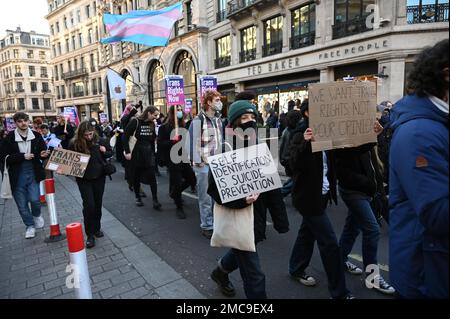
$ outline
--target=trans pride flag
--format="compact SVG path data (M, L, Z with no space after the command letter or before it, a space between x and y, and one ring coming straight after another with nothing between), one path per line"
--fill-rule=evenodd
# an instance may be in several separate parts
M163 46L167 46L173 26L177 20L182 17L182 2L156 11L131 11L123 15L104 14L103 20L110 37L102 39L101 42L105 44L123 41L131 42L153 47Z

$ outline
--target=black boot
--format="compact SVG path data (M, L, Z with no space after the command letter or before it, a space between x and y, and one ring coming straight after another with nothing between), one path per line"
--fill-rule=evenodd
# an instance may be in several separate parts
M186 219L186 215L182 206L177 206L176 211L176 215L178 219Z
M88 236L86 243L86 248L88 248L89 249L94 247L95 245L95 237L91 235L92 236Z
M229 279L229 278L228 274L224 272L218 267L216 267L211 274L211 278L217 283L220 289L222 294L227 297L231 297L235 296L235 290L233 285Z
M156 210L161 210L162 206L159 202L158 199L153 199L153 208Z

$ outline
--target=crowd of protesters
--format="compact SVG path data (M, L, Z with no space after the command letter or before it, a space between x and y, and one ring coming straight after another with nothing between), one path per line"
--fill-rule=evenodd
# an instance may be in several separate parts
M62 115L53 129L44 123L34 122L32 130L27 113L18 112L13 116L17 129L8 134L0 132L0 159L9 171L12 193L26 228L25 238L34 238L36 230L44 226L39 199L39 182L45 178L44 164L51 152L46 145L54 138L60 139L61 147L91 155L84 177L76 179L83 201L83 211L88 248L95 247L95 239L103 236L101 229L101 208L106 179L105 162L114 155L111 146L115 147L116 160L124 166L129 187L135 193L137 206L143 206L141 184L150 185L154 210L163 209L158 200L157 178L159 174L158 166L168 168L169 190L158 190L169 194L176 207L176 218L186 219L181 193L189 187L198 192L198 208L201 234L210 240L214 233L214 210L231 211L253 209L254 237L255 244L265 240L266 216L269 211L276 231L283 233L289 232L289 222L284 201L291 199L294 207L303 218L287 264L290 276L305 286L315 286L318 282L308 272L316 240L327 278L330 296L335 299L354 299L346 284L345 272L363 276L366 284L382 293L400 298L448 298L449 183L449 106L449 41L445 40L420 54L408 78L408 94L395 104L387 101L376 106L379 116L373 127L379 143L370 143L355 147L313 153L311 145L315 133L309 125L309 100L289 101L287 114L278 117L273 108L266 111L270 115L264 120L259 112L252 91L241 92L229 107L226 117L222 117L223 105L220 92L208 89L202 98L202 109L194 120L185 114L181 106L171 106L165 118L155 106L127 105L120 119L114 126L91 119L73 128ZM249 195L243 199L223 203L209 166L208 157L220 152L246 148L259 142L257 133L243 136L242 132L262 125L278 130L280 141L279 157L289 179L281 189ZM239 269L247 299L267 299L265 275L259 260L258 251L246 251L231 247L210 274L224 296L234 296L236 292L228 274ZM383 220L389 224L389 251L390 284L377 271L380 228ZM328 207L341 201L349 208L344 227L339 239L327 213ZM362 233L362 269L348 260L356 239ZM172 150L188 152L188 161L175 161ZM181 133L188 130L188 139Z

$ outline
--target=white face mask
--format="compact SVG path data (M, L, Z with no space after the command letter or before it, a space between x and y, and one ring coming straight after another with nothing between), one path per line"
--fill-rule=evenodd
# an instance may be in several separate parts
M217 101L214 105L215 110L219 112L222 111L223 107L223 104L220 100L218 103Z

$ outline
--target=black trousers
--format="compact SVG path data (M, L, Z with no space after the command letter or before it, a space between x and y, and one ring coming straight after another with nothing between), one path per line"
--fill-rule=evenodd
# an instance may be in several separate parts
M105 186L105 176L104 176L94 180L77 179L77 182L82 199L83 203L83 214L84 220L85 232L87 236L91 236L96 232L100 231L101 227L102 207L102 202Z
M139 199L141 198L140 193L141 195L141 182L143 177L146 177L145 178L150 185L152 194L153 201L158 199L157 194L157 182L156 178L155 167L151 166L152 167L144 168L137 168L134 174L133 187L135 194L136 198Z
M189 164L185 163L175 164L170 164L168 168L169 174L169 192L170 196L174 201L177 207L182 207L182 192L187 188L192 185L196 185L196 179L195 174L192 168Z

